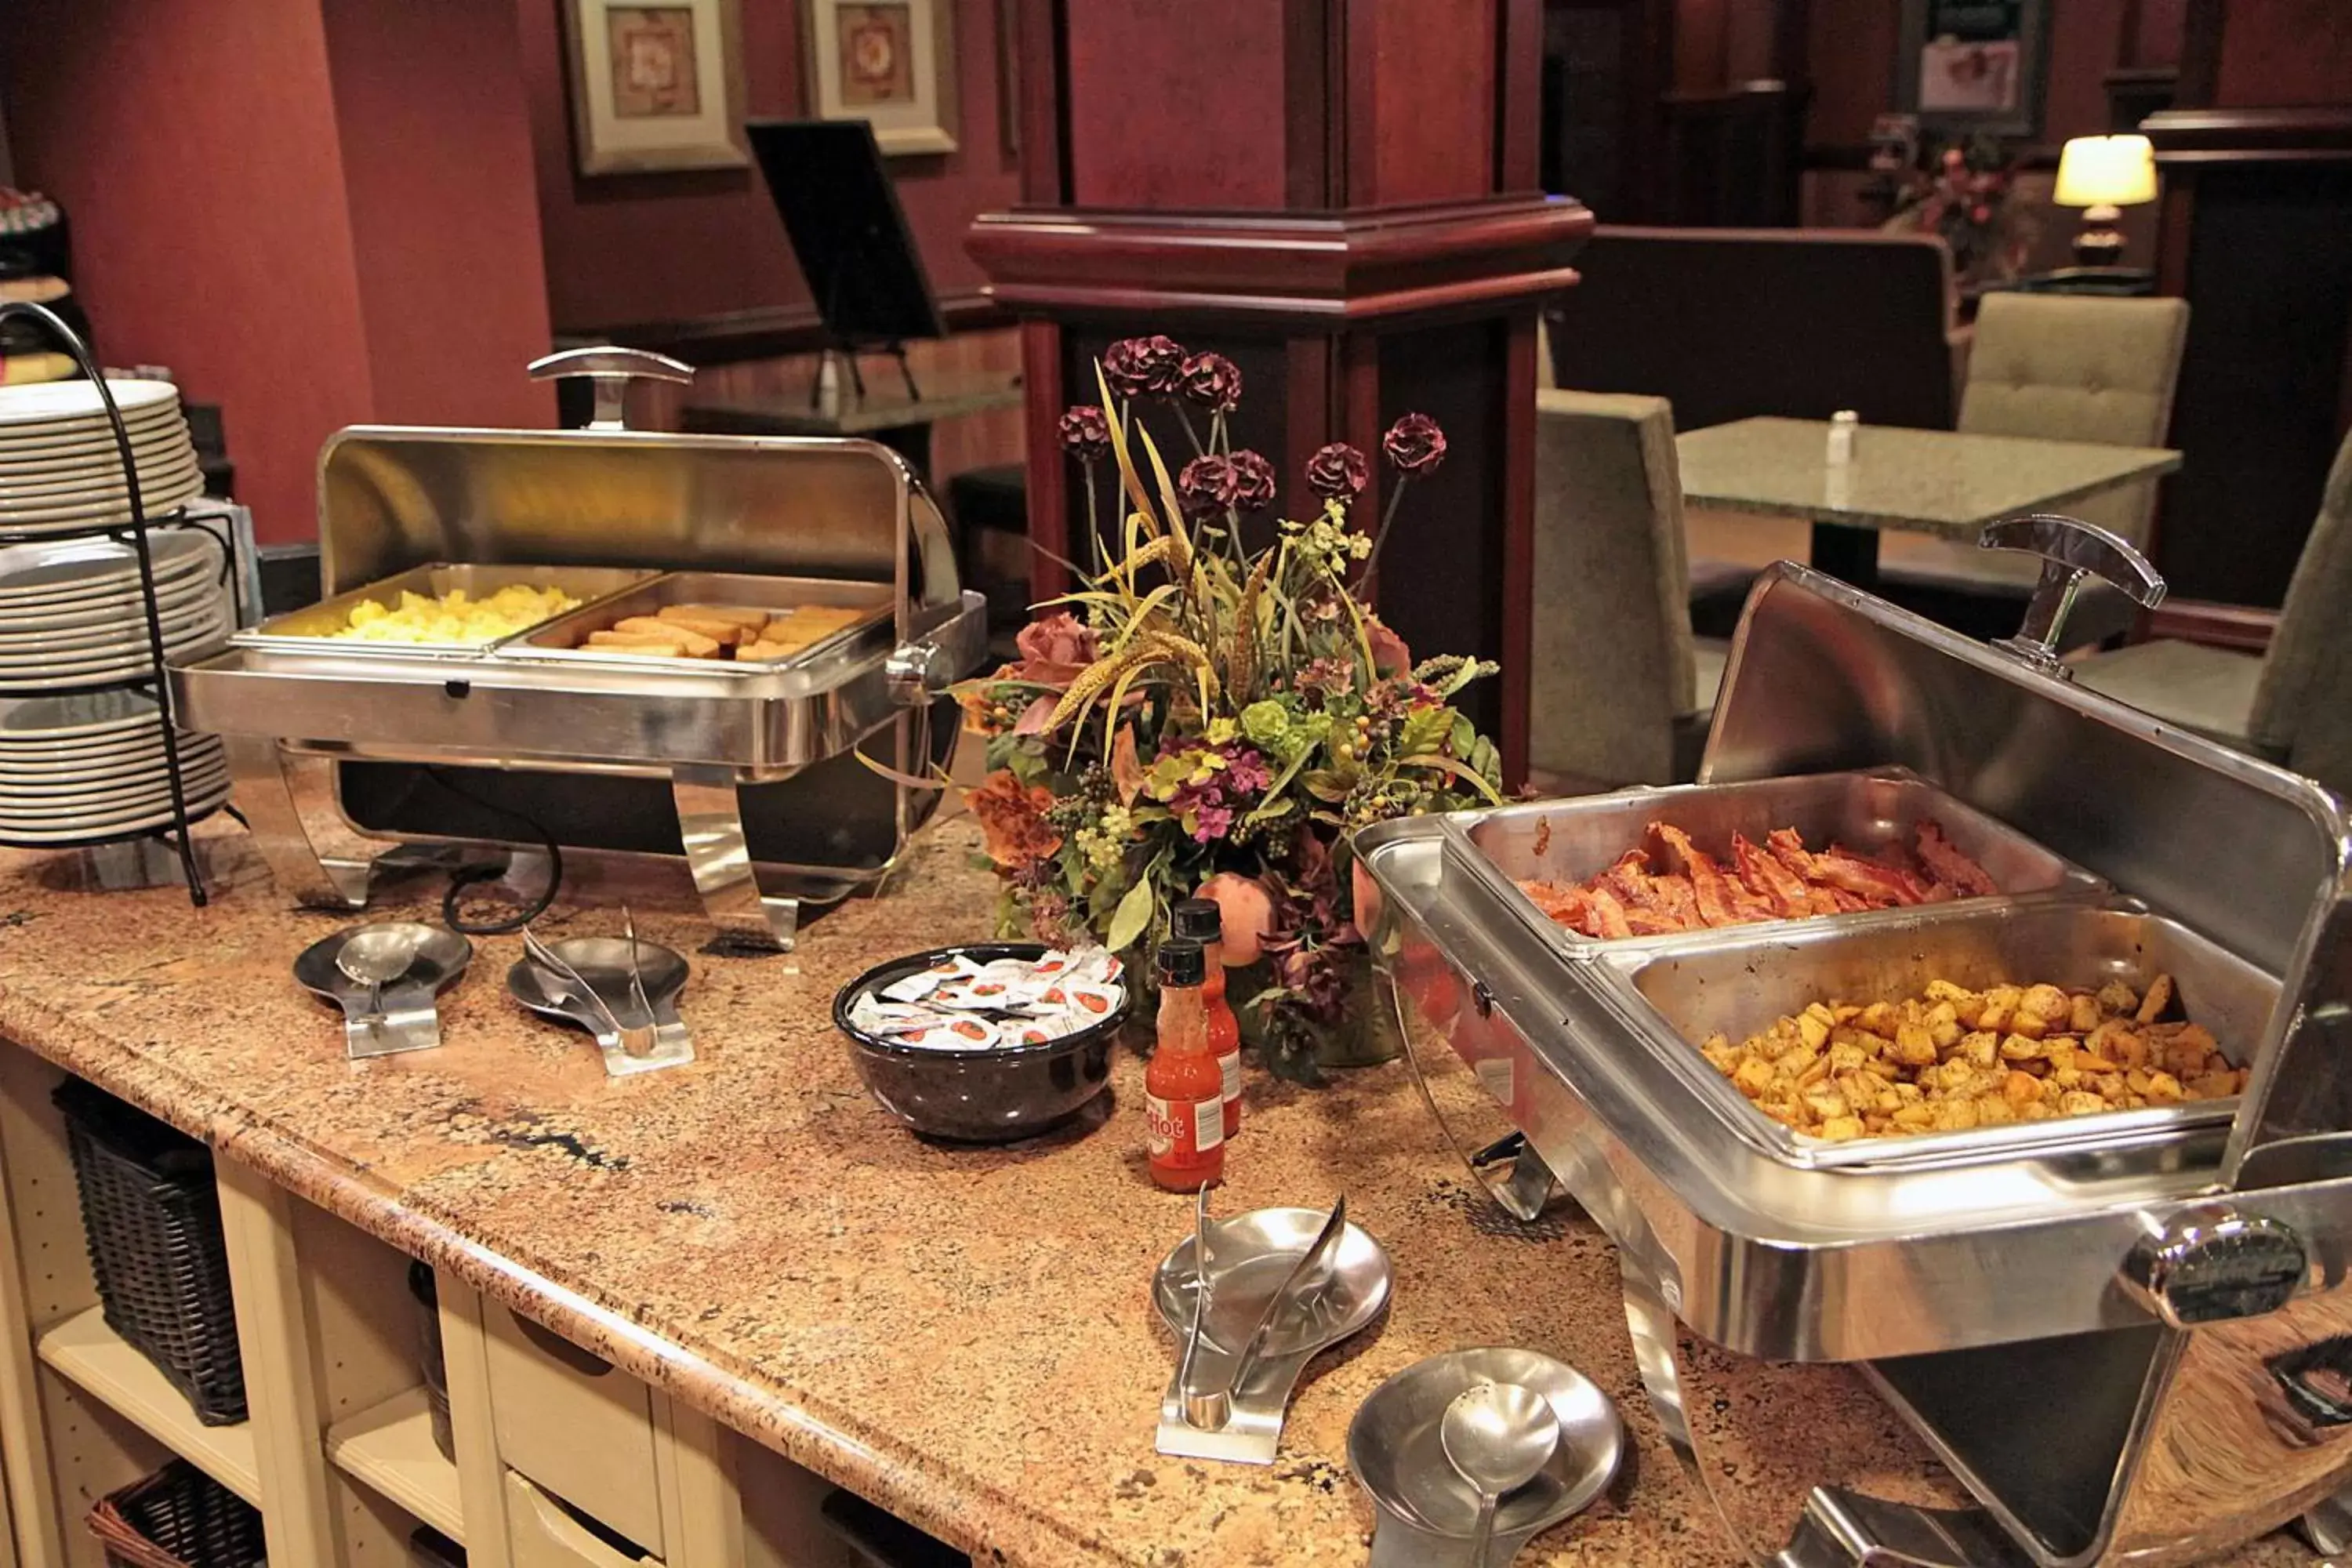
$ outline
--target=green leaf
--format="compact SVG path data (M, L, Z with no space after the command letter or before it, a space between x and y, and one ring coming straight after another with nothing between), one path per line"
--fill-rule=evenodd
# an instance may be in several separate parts
M1502 798L1495 786L1469 765L1455 759L1435 754L1423 754L1401 759L1398 767L1416 766L1432 768L1452 775L1469 784L1492 804L1502 805Z
M1345 801L1349 792L1349 786L1339 774L1328 770L1318 770L1306 773L1300 780L1303 788L1320 800L1332 803Z
M1302 751L1270 784L1263 803L1244 819L1254 823L1271 819L1283 814L1290 808L1291 803L1283 798L1283 792L1299 773L1311 754L1311 751Z
M1121 952L1130 947L1151 923L1156 910L1156 899L1151 878L1148 875L1139 879L1120 901L1114 913L1104 942L1112 952Z

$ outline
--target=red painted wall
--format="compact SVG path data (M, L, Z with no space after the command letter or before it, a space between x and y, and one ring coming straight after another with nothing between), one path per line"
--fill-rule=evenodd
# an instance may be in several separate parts
M367 338L373 421L538 426L555 421L553 394L527 378L524 366L551 346L528 115L515 81L519 43L513 13L478 0L323 0L352 238Z
M560 0L516 0L522 84L531 132L549 312L558 331L581 331L804 303L809 296L757 170L586 177L574 173ZM936 290L944 296L977 289L985 279L962 251L963 231L976 214L1013 205L1018 194L1017 170L1001 151L995 0L952 0L957 153L893 160L899 195ZM796 0L740 0L746 113L755 118L802 114L805 100Z
M338 426L368 417L372 400L359 283L343 204L343 169L331 95L326 37L318 6L278 0L12 0L0 9L0 96L6 103L17 179L58 197L72 216L79 290L107 362L169 363L192 398L221 404L240 485L265 538L301 537L314 531L312 468L321 439Z
M72 216L78 287L108 363L170 364L193 399L221 404L240 492L265 540L304 538L315 533L314 462L324 437L345 424L377 421L551 423L552 397L522 379L520 364L549 343L526 122L513 83L516 46L509 13L464 0L16 0L0 10L0 98L7 102L17 178L59 197Z

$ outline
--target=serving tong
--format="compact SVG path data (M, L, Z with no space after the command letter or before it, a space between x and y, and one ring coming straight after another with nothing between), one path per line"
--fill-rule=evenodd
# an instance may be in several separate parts
M1182 1340L1179 1363L1162 1399L1155 1447L1164 1455L1261 1464L1274 1461L1289 1398L1312 1357L1372 1322L1385 1304L1393 1274L1383 1248L1347 1219L1343 1196L1328 1215L1306 1208L1265 1208L1221 1223L1210 1220L1205 1188L1196 1202L1194 1232L1161 1262L1155 1279L1155 1302L1163 1320Z
M622 938L581 937L550 943L527 926L523 931L526 956L509 970L507 987L519 1003L541 1016L575 1023L594 1036L609 1076L623 1077L692 1062L695 1055L690 1033L677 1011L677 998L688 977L688 965L675 950L638 939L631 911L624 905Z

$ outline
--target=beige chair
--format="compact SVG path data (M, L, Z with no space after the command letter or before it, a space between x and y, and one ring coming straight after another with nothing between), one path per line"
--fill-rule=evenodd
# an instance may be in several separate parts
M2263 657L2174 641L2152 641L2084 658L2074 665L2078 682L2173 722L2284 764L2339 792L2352 794L2352 637L2346 635L2352 614L2352 438L2347 438L2332 467L2317 518L2303 549L2269 650Z
M1546 390L1538 395L1533 637L1528 755L1541 784L1562 791L1671 781L1688 773L1723 675L1724 650L1695 645L1690 627L1681 498L1671 406L1663 398Z
M1957 428L1965 433L2019 436L2140 447L2162 446L2168 427L2189 312L2184 300L1998 292L1984 297L1977 319ZM1890 584L1971 590L2023 599L2038 578L2038 562L2016 552L1981 551L1969 543L1889 534L1883 542L1883 574ZM2152 480L2059 508L2146 546L2156 493ZM2103 635L2119 628L2116 611L2100 616L2085 605L2082 626Z

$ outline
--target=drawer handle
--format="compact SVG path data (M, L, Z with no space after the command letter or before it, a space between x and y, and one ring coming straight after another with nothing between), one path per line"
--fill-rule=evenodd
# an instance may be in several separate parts
M509 1310L509 1318L525 1340L545 1355L582 1376L593 1378L606 1375L614 1370L612 1363L576 1344L531 1320Z
M509 1471L510 1478L526 1495L543 1536L588 1563L619 1568L620 1564L656 1564L657 1561L625 1537L598 1525L563 1500Z

